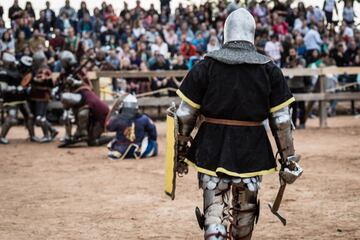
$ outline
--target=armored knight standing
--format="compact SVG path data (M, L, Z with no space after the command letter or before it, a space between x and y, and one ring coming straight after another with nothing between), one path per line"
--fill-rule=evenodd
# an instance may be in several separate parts
M224 44L221 49L207 54L204 59L197 63L186 76L177 92L182 101L176 113L179 127L178 148L179 159L177 164L179 173L187 173L187 165L194 166L198 172L199 185L203 190L203 215L198 216L199 224L205 231L204 235L205 239L251 239L253 228L259 212L259 205L257 197L262 175L276 172L276 161L265 129L262 123L265 119L269 119L270 125L281 159L280 180L287 183L291 183L301 174L302 170L296 162L298 157L295 153L293 144L291 118L288 106L295 100L287 86L281 70L267 57L257 52L254 45L255 21L251 14L246 10L241 8L231 13L226 20L224 28ZM194 139L189 147L190 135L197 122L202 122Z
M8 144L9 142L6 138L9 131L13 126L18 124L18 111L20 111L24 119L25 125L28 131L29 135L30 141L39 141L35 136L33 121L33 115L30 110L27 100L28 90L22 86L24 79L30 75L32 62L32 58L27 56L23 56L20 60L18 65L16 67L15 62L16 60L14 56L8 53L3 53L3 65L0 69L0 97L3 101L3 107L7 114L0 133L0 144Z

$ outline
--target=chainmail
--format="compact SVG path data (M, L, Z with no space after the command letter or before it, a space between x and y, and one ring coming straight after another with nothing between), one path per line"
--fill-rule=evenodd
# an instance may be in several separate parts
M252 43L244 41L235 41L233 42L229 42L223 45L221 49L210 52L207 54L205 56L227 64L241 64L245 63L250 64L264 64L270 62L271 60L270 58L264 55L257 52L255 47Z

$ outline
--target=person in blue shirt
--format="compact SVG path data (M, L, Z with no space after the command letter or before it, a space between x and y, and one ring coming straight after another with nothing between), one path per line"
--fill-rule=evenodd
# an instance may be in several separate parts
M156 126L153 122L147 115L141 114L138 111L138 103L136 97L130 94L124 99L123 105L119 113L111 117L107 125L107 131L116 132L116 137L108 145L109 152L107 157L111 160L122 160L126 158L136 158L134 159L146 158L156 156L158 151Z

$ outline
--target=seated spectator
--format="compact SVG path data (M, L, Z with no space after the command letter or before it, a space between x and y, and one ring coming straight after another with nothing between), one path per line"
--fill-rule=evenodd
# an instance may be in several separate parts
M16 37L15 48L15 55L17 59L20 59L23 55L25 48L29 46L28 40L26 40L25 35L26 34L22 31L20 31Z
M209 43L207 45L207 52L209 52L220 49L220 45L218 40L216 36L211 36L213 37L210 37Z
M76 26L75 21L71 20L68 15L67 12L64 11L57 19L55 24L55 28L57 28L61 30L61 31L64 35L68 35L68 29L77 27Z
M79 20L77 27L77 32L81 34L82 35L84 33L88 33L92 34L93 30L93 25L90 19L90 15L87 13L85 13L81 19L82 20Z
M314 8L313 6L309 6L309 8L307 12L307 16L306 16L308 23L313 24L315 24L319 22L323 22L325 17L324 14L324 12L317 6Z
M110 131L116 132L116 138L107 145L109 150L108 157L111 160L122 160L126 158L131 159L131 158L135 159L152 157L157 155L158 147L157 142L157 134L156 127L152 120L147 116L138 112L138 105L136 97L132 95L128 95L124 100L122 107L117 115L112 116L106 126L107 130Z
M33 36L32 37L29 41L29 46L32 53L36 53L34 52L38 51L39 45L45 47L45 39L43 35L38 31L40 30L34 30Z
M196 37L195 38L192 42L192 43L196 48L198 51L202 51L202 52L206 50L206 40L204 39L201 31L197 31L196 33Z
M95 7L93 11L93 16L90 17L92 24L94 32L97 36L100 35L101 29L103 27L104 23L101 16L99 8Z
M119 70L120 68L120 61L117 56L116 53L115 49L111 49L113 50L108 51L108 56L105 58L107 63L111 65L114 71L115 70Z
M305 48L303 37L301 35L297 35L299 36L296 36L295 41L295 45L298 56L304 57L306 53L306 46Z
M278 36L274 34L270 37L270 41L266 42L264 50L267 55L272 58L276 65L278 65L280 68L281 58L282 46L278 40Z
M84 46L85 51L94 47L94 43L91 37L90 38L90 33L88 32L83 32L81 41Z
M149 31L146 31L145 38L146 36L146 41L150 44L154 44L156 41L156 37L160 35L159 34L156 30L156 28L152 26Z
M101 45L104 46L110 46L115 43L112 43L112 38L113 40L113 41L117 42L119 38L118 33L114 30L113 25L114 24L110 21L107 21L106 24L106 30L101 33L100 36Z
M187 23L188 22L182 22L180 28L179 27L176 33L178 37L178 39L183 39L181 38L185 37L186 41L191 42L194 38L195 37L193 32L189 27Z
M75 34L74 28L70 27L68 30L68 33L66 37L65 38L65 50L68 50L74 53L76 53L78 49L80 40L79 41L79 37L76 35Z
M142 34L143 36L146 32L145 28L143 26L142 21L138 20L135 20L132 29L132 33L136 39L139 39Z
M50 35L51 24L46 20L46 14L44 10L40 11L40 18L34 22L33 27L34 29L39 31L39 33L45 36Z
M61 34L61 30L59 29L55 29L53 38L51 38L49 42L50 50L55 53L56 52L60 52L64 50L65 43L65 39Z
M0 53L6 51L13 54L15 53L15 42L12 36L12 34L11 30L8 30L3 33L3 34L0 41Z
M32 34L31 28L26 24L25 19L21 16L20 16L15 20L16 22L16 27L15 36L17 35L19 31L24 31L25 33L26 39L29 40L31 38Z
M345 52L345 65L348 66L354 66L355 62L356 55L358 54L358 49L360 48L356 45L356 41L353 39L351 39Z
M278 15L275 19L275 24L274 22L273 28L274 34L277 34L282 40L282 37L288 34L288 24L285 22L283 17L279 16Z
M350 41L354 36L354 32L352 28L345 22L343 22L343 25L342 23L341 28L342 36L346 43Z
M160 36L157 36L155 40L155 43L151 45L151 51L153 55L156 51L157 52L162 55L167 57L168 55L168 45L163 40Z
M4 32L6 31L5 24L4 19L3 21L0 17L0 38L2 38Z
M164 29L163 32L164 37L166 42L168 45L169 51L171 54L171 56L175 56L174 55L177 51L178 43L178 39L174 29L174 26L167 24Z
M85 15L90 15L90 13L88 9L87 8L86 2L84 1L82 1L80 5L80 9L77 12L77 19L79 20L83 19Z
M182 43L180 47L180 53L186 58L184 59L188 59L192 56L196 55L196 48L191 42L187 41L185 37L183 37Z

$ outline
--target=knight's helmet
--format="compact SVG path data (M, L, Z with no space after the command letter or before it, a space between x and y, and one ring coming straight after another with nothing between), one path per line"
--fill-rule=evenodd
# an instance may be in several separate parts
M15 66L16 60L15 56L9 53L5 52L4 51L2 58L3 66L6 68L10 68L14 66Z
M73 53L67 50L66 50L62 52L60 58L61 64L64 69L66 72L71 71L71 70L75 65L76 67L77 61Z
M22 56L19 62L19 71L22 73L27 73L31 71L31 69L33 62L33 58L28 56Z
M32 66L34 71L36 71L40 69L41 67L46 66L47 62L47 58L43 51L38 51L34 53L33 56Z
M231 13L227 18L225 22L224 29L224 44L235 41L246 41L254 44L255 33L256 25L255 21L252 15L244 8L239 8Z
M138 101L135 95L129 94L129 95L125 97L123 102L120 114L126 118L133 118L137 115L139 106L138 105Z

